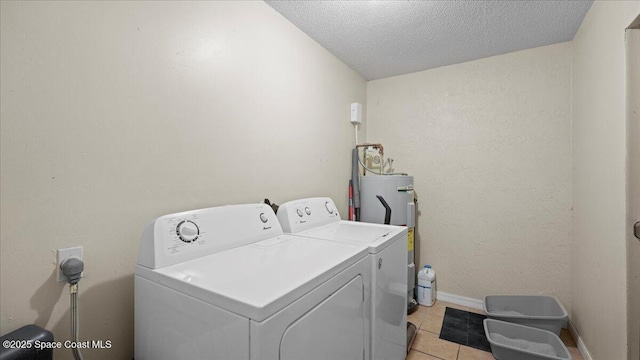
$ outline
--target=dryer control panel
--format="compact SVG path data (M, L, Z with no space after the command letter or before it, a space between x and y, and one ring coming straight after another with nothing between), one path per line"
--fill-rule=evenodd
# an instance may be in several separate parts
M150 223L144 228L137 264L154 269L186 261L255 242L283 234L282 229L275 214L270 206L263 204L246 204L244 205L234 205L195 210L161 216Z
M338 222L341 220L339 213L335 204L331 198L323 197L296 200L288 202L279 206L277 217L285 233L295 233L334 222Z

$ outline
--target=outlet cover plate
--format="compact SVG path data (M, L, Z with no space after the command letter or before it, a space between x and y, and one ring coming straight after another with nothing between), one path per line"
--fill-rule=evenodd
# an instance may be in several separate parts
M56 268L57 266L58 283L62 283L67 281L66 276L62 272L60 266L64 260L70 257L76 257L83 261L83 246L79 246L75 247L60 249L57 250L57 263ZM83 272L80 276L83 277Z

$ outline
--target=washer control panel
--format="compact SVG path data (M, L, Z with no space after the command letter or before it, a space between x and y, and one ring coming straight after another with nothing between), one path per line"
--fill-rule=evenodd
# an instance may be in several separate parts
M280 205L277 216L285 233L294 233L306 230L310 228L320 226L332 222L340 221L340 217L334 202L329 198L308 198L293 201Z
M275 214L269 205L261 204L245 204L243 205L232 205L189 211L162 216L153 221L145 227L138 257L138 264L151 268L156 268L170 265L248 244L283 234L282 229Z

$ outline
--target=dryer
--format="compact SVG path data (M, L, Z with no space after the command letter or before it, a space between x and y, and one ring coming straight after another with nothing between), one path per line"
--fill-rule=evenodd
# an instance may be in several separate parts
M135 360L211 359L248 360L348 359L359 360L369 357L369 320L371 272L365 246L324 241L284 234L271 207L263 204L227 206L190 211L162 216L144 228L135 274Z
M407 228L398 226L356 222L342 220L332 199L319 197L297 200L280 205L277 215L285 233L289 233L310 238L323 239L338 243L367 246L369 254L368 259L371 270L371 346L370 359L379 360L400 360L405 359L407 352L407 278L406 274Z

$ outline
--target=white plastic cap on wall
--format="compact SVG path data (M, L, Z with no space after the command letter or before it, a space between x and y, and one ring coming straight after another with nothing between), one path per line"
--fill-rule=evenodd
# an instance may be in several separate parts
M351 103L351 119L350 121L355 124L361 124L363 115L362 112L362 104L358 103Z

